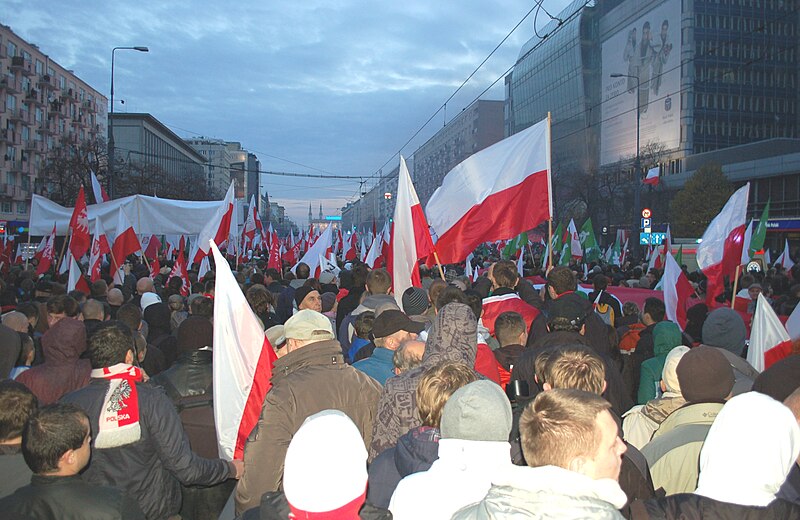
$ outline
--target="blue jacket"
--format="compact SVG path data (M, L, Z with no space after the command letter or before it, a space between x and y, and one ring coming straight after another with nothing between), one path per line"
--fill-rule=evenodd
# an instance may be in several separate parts
M353 367L361 371L376 380L382 385L391 377L395 375L394 370L393 359L394 351L381 347L376 347L371 357L359 361L353 364Z

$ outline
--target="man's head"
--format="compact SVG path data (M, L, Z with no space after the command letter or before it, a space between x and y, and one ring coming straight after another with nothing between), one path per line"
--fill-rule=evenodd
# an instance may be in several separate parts
M84 320L96 320L103 321L105 318L105 311L103 303L95 299L91 299L86 301L83 305L82 312Z
M601 291L606 289L608 285L608 279L605 275L601 274L596 274L593 278L593 286L595 291Z
M702 331L702 338L705 345L722 348L729 351L738 356L742 354L744 347L747 334L744 322L739 314L735 311L727 307L720 307L709 314L703 324Z
M383 294L390 294L392 285L392 280L388 273L385 269L373 269L368 275L366 281L366 287L369 292L374 295Z
M12 380L2 380L0 384L0 444L19 444L25 424L38 407L38 401L34 394L24 385Z
M508 311L500 314L495 321L495 335L501 347L512 345L525 345L527 340L528 333L525 321L519 313Z
M109 304L114 307L120 307L124 302L124 296L121 290L115 287L109 290L108 293L107 300Z
M100 369L122 363L132 364L134 357L134 340L130 329L123 323L116 321L109 321L100 325L89 339L89 356L93 369Z
M90 287L90 294L91 298L95 299L100 298L106 298L108 290L108 286L105 280L100 279L93 282Z
M297 264L295 272L298 279L308 279L310 275L310 267L305 262L301 262Z
M492 266L490 279L493 281L493 288L503 288L514 289L516 286L519 279L519 275L517 271L515 263L509 260L504 260L497 262Z
M410 287L402 294L402 303L403 311L409 316L414 316L421 315L427 311L430 306L427 293L424 289L417 287Z
M375 319L375 313L370 311L365 311L358 314L353 323L353 326L355 330L356 336L362 339L370 339Z
M287 351L290 353L309 344L322 341L331 340L335 338L330 320L325 316L318 312L306 309L298 312L288 319L284 325L284 334L287 341Z
M132 331L136 331L140 329L142 321L142 313L138 306L131 303L129 303L120 307L117 313L117 320L123 323Z
M446 286L439 292L434 304L435 310L438 312L446 305L454 302L468 305L468 298L462 290L454 286Z
M446 362L432 367L425 371L416 389L416 398L419 414L423 425L439 428L444 405L454 392L467 384L477 380L477 375L472 368L462 363L454 362Z
M547 325L549 331L568 331L583 334L585 330L585 323L588 313L592 311L588 306L586 301L581 298L565 296L552 301L548 318Z
M760 283L752 283L748 288L748 293L749 297L753 300L757 300L759 295L762 291L762 287Z
M730 396L735 380L733 369L725 357L717 348L701 345L686 352L680 360L676 368L677 377L682 394L687 402L722 402Z
M78 302L73 298L67 295L64 294L50 297L47 302L48 322L51 327L60 320L66 317L74 318L79 315L80 309Z
M611 404L595 394L573 389L558 389L538 394L536 398L524 411L520 420L521 443L526 462L531 467L553 465L581 474L595 480L605 478L617 480L626 446L618 436L618 427L610 412Z
M136 292L141 295L145 293L151 292L155 292L154 284L152 279L148 277L143 277L138 280L136 284Z
M557 348L551 354L543 370L543 390L562 389L575 389L601 395L605 389L605 366L603 360L591 349L582 345L570 345Z
M28 332L29 322L26 315L17 311L12 311L2 315L2 324L17 332Z
M318 312L322 312L322 301L320 293L316 290L309 286L303 286L296 289L294 298L299 310L309 309Z
M645 301L641 317L641 321L644 325L648 326L656 324L664 320L666 312L665 304L661 299L653 297L648 297Z
M43 407L33 414L24 428L22 438L22 452L26 463L35 475L50 475L69 476L78 474L89 462L91 434L87 414L75 405L58 403Z
M552 269L547 276L547 287L550 297L554 299L563 294L569 292L574 292L577 288L577 280L573 272L568 267L560 266Z
M213 316L213 300L210 298L202 296L196 296L191 302L189 306L190 313L195 316L210 318Z
M265 333L278 358L282 357L287 353L286 344L286 340L284 326L279 324L280 325L275 325L266 330Z
M394 353L393 358L394 373L397 375L420 365L424 354L425 346L424 342L413 339L409 339L401 343Z
M507 442L510 434L512 422L512 412L509 400L499 385L487 380L478 380L467 384L454 392L444 405L440 423L441 435L443 439L457 439L475 441Z
M386 310L378 315L375 319L373 325L372 333L375 345L390 350L396 350L402 342L411 339L416 339L417 335L424 329L424 324L410 320L402 311L396 310Z

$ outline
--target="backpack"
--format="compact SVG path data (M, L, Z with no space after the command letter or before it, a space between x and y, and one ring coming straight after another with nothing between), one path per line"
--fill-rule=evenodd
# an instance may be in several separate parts
M615 319L615 315L613 307L607 303L601 303L599 300L601 296L599 294L594 304L594 309L595 311L606 325L614 326Z
M619 347L620 351L629 353L634 352L639 341L641 332L647 327L639 322L634 324L630 325L629 329L621 336L619 343Z

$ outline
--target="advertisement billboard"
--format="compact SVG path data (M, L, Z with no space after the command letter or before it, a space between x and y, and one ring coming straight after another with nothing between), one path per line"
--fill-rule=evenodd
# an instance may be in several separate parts
M651 142L663 143L665 151L675 149L680 145L680 84L681 0L668 0L626 26L602 43L602 111L600 163L605 165L636 156L637 98L640 108L640 146L644 147Z

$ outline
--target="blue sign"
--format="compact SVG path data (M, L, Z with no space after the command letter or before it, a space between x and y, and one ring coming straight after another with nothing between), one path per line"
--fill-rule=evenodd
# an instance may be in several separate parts
M343 217L339 216L327 216L326 215L325 220L330 221L341 221Z
M639 244L642 245L649 245L650 243L650 233L640 233L640 239Z
M653 245L661 245L666 239L666 233L660 232L655 232L650 234L650 244Z
M650 228L651 226L651 219L649 218L642 218L641 221L641 227L644 228Z

